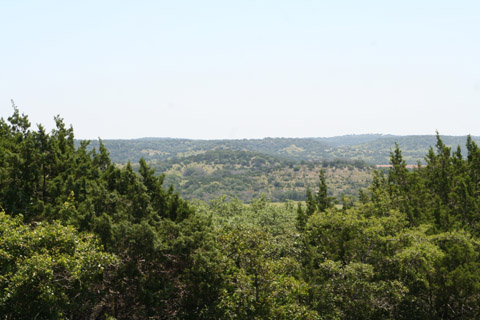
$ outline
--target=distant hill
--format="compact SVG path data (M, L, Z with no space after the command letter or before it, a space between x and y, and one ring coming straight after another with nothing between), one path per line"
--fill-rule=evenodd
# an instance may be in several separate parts
M342 194L354 196L371 181L371 172L376 165L385 165L389 163L390 153L397 142L407 163L411 165L423 160L430 146L435 146L436 135L410 136L399 136L375 134L353 135L325 138L275 138L232 140L201 140L158 138L148 138L129 140L103 140L113 161L121 165L130 161L138 168L138 161L142 157L160 173L165 173L165 186L173 185L184 198L209 200L222 195L240 199L247 202L263 193L274 201L295 200L304 200L307 188L315 188L320 169L325 168L330 195L338 198ZM454 148L465 145L467 137L441 136L446 145ZM98 141L92 141L91 147L98 147ZM480 142L479 137L474 137L475 141Z
M103 140L105 145L109 150L112 161L119 163L125 163L128 161L137 162L142 156L148 161L156 160L161 161L176 158L180 158L203 153L213 150L220 150L224 149L229 150L259 152L270 155L280 156L286 159L297 160L309 160L326 158L328 155L328 150L329 146L325 143L314 139L294 138L276 138L254 139L228 140L192 140L186 139L148 138L146 139L118 140ZM98 147L98 141L91 141L91 147Z
M103 140L104 144L109 149L112 160L117 163L136 162L142 157L151 162L158 162L201 154L208 151L217 150L251 151L295 161L316 161L342 159L351 160L360 160L373 164L385 164L389 162L390 151L394 149L395 141L399 144L405 159L411 165L423 160L430 146L435 146L436 140L435 135L422 135L400 136L376 134L367 134L365 135L352 135L324 138L274 138L230 140L202 140L159 138L149 138L126 140ZM466 142L466 136L442 136L443 142L448 146L455 148L459 145L463 148ZM92 141L90 146L98 148L98 141ZM480 137L473 137L475 141L480 142Z
M395 137L394 135L374 134L362 134L358 135L348 135L329 137L313 138L318 141L324 142L332 146L339 147L358 145L364 143L384 138Z
M390 153L394 148L397 142L402 152L403 158L409 164L416 164L418 161L423 162L426 154L431 146L435 149L436 139L436 135L391 136L387 135L378 138L354 145L347 145L346 143L331 150L330 155L333 158L356 159L365 161L372 164L389 164ZM465 147L467 136L441 136L442 142L455 150L457 146L461 147L464 154L466 153ZM480 137L472 137L477 143L480 142ZM347 141L352 141L351 136L346 136ZM341 137L338 137L339 142L336 143L341 145Z

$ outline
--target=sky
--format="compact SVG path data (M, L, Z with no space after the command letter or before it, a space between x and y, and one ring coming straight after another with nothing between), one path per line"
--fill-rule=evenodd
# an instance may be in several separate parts
M54 127L53 117L59 115L74 128L78 139L114 138L167 137L202 139L230 139L276 137L324 137L348 134L380 133L391 134L435 134L436 129L443 135L480 135L480 1L409 0L399 1L318 0L166 1L122 0L42 1L0 0L0 117L6 118L12 114L11 99L33 124L43 124L48 130Z

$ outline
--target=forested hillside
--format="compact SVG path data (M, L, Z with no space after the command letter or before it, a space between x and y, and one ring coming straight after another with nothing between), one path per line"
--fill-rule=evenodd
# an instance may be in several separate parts
M316 159L320 159L324 157L329 146L322 142L311 139L291 138L276 138L254 139L228 140L201 140L148 138L146 139L120 140L104 140L103 142L111 153L112 161L119 163L125 163L130 160L136 162L142 157L147 161L157 160L157 161L194 155L203 153L207 151L224 149L242 151L260 152L268 155L279 156L290 160L295 159L299 160ZM98 147L97 142L93 142L92 147Z
M326 170L327 181L330 187L330 196L340 199L342 195L351 196L358 196L359 190L368 186L372 178L371 173L374 168L361 161L336 160L319 162L299 162L259 153L247 151L236 151L223 149L210 151L197 155L160 162L151 162L150 166L165 174L165 185L173 185L183 198L190 199L212 200L222 195L227 195L230 199L237 198L245 202L249 202L253 199L265 194L272 202L282 202L286 200L305 200L306 190L314 187L317 182L319 169ZM134 165L134 170L139 166Z
M399 145L403 152L405 160L408 164L415 164L419 161L424 162L424 158L429 149L436 141L436 135L422 135L400 136L373 134L365 135L351 135L327 138L275 138L232 140L200 140L157 138L122 140L104 140L103 143L110 152L112 161L122 164L129 161L136 162L142 157L148 162L160 162L166 160L176 159L199 154L214 150L250 151L278 157L288 160L299 161L311 161L334 160L339 159L364 161L372 165L389 163L390 152L394 149L395 143ZM459 144L465 153L466 136L441 136L446 146L456 148ZM98 148L98 141L92 141L91 146ZM473 141L480 142L480 137L472 137Z
M332 151L330 156L341 158L364 160L368 163L379 164L385 164L389 163L390 153L394 148L396 142L402 151L403 157L407 164L415 165L419 161L424 164L425 162L425 156L431 146L435 145L436 141L436 135L396 136L386 136L380 136L379 138L366 141L362 141L363 136L359 136L361 143L345 145L337 144L338 148ZM465 147L468 138L464 136L442 136L443 143L450 148L455 148L460 145L463 153L467 151ZM479 136L471 138L478 143L480 140Z
M390 154L397 143L403 152L403 157L407 164L415 165L419 162L425 164L425 156L430 146L435 144L436 139L435 135L421 136L400 136L373 134L351 135L327 138L303 139L276 138L241 140L209 140L163 139L151 138L132 140L106 140L101 142L111 151L111 158L116 164L124 165L129 161L133 161L133 168L138 171L138 161L143 157L151 167L164 174L166 186L173 185L183 198L190 199L212 200L221 195L227 195L230 199L239 198L246 203L263 194L275 202L290 200L305 200L306 190L313 187L320 168L324 168L329 186L329 194L339 200L344 196L357 196L361 189L366 187L372 180L371 172L375 165L384 165L389 163ZM465 145L467 137L446 136L442 138L447 146ZM93 141L88 150L93 147L98 148L100 141Z
M212 201L184 200L171 188L165 188L163 175L158 175L143 158L139 161L137 174L130 163L120 167L112 162L107 148L101 142L92 150L85 141L75 146L73 129L66 126L61 118L56 118L56 128L48 134L42 126L32 130L27 117L14 108L14 115L0 122L0 311L3 319L474 319L480 318L480 149L472 138L467 139L464 154L460 148L450 149L438 135L435 144L425 155L425 166L408 170L400 148L394 147L390 156L391 169L374 172L372 184L354 201L344 201L343 206L335 206L328 190L328 167L318 169L315 187L306 191L306 203L287 201L281 205L270 203L266 197L254 198L249 205L221 196ZM240 159L260 159L276 163L276 159L250 154L219 152L195 159L196 163L219 165L233 155Z

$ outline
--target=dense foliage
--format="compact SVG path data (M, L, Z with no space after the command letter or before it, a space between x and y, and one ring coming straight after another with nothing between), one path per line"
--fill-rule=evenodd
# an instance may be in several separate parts
M371 186L359 195L358 201L343 196L343 206L335 205L328 188L327 172L319 168L316 185L306 191L306 202L273 204L265 195L254 199L248 204L222 196L208 202L197 200L185 201L172 189L163 187L164 179L141 158L137 174L130 163L119 167L112 162L101 140L95 149L88 149L88 142L82 142L76 148L72 128L67 128L60 117L56 117L56 129L47 134L42 126L32 131L28 119L15 108L12 116L0 122L0 312L2 319L472 319L480 318L480 149L470 137L467 141L465 158L459 148L452 152L438 135L435 149L430 149L425 159L426 165L408 170L398 145L391 154L391 169L376 172Z
M28 118L15 110L14 115L0 122L0 205L7 214L16 217L21 215L34 234L60 234L67 239L45 244L36 244L35 239L20 238L18 246L37 246L46 256L36 257L37 252L30 252L26 255L20 252L11 252L7 239L3 238L0 245L9 247L2 251L1 276L3 289L7 292L1 301L7 319L43 317L48 318L84 318L108 315L121 318L174 317L188 304L188 310L194 310L192 297L210 296L203 293L200 280L193 283L187 278L195 271L196 263L194 256L205 244L207 222L197 222L191 207L171 189L166 191L162 186L162 177L157 177L143 160L140 164L140 175L136 174L128 163L122 170L111 163L106 149L101 144L99 150L87 151L87 142L82 142L79 148L74 148L73 128L66 128L62 120L56 117L56 129L48 135L40 125L37 131L31 131ZM109 289L99 292L91 308L83 312L69 312L76 302L77 296L52 289L55 301L44 304L46 298L42 289L30 292L35 298L16 293L15 281L42 281L47 288L56 288L57 272L66 273L66 286L75 285L80 295L86 283L78 284L76 278L90 277L88 268L82 268L75 246L87 246L76 242L75 237L96 237L103 248L90 248L85 255L99 251L117 261L109 270L98 270L97 285ZM2 237L22 237L23 229L18 227L19 219L14 223L6 224ZM30 312L24 308L25 316L19 314L21 305L33 304ZM34 312L45 307L51 309L43 316ZM84 235L77 235L62 227L75 228ZM41 279L35 278L36 268L42 268ZM56 251L69 251L67 256L57 256ZM16 279L24 273L32 279ZM17 286L28 288L36 284L31 283ZM40 229L39 223L47 223L48 227ZM12 270L12 263L17 265L18 270ZM19 309L10 307L18 305Z

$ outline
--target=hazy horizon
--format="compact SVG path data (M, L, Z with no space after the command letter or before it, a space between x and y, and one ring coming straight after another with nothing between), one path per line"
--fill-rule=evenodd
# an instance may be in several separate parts
M100 139L105 140L136 140L161 139L208 140L257 140L273 138L300 139L326 139L339 137L356 136L369 136L367 135L376 136L374 135L389 137L428 136L435 136L438 130L436 130L432 133L415 133L399 134L375 132L359 133L349 133L333 135L319 136L267 136L248 138L249 137L221 138L202 138L182 136L175 137L173 136L156 136L120 137L111 137L105 138L101 136L79 137L74 124L69 122L59 114L59 115L63 120L67 127L72 126L74 130L75 140L96 140ZM16 105L20 113L27 115L31 124L31 128L36 129L39 124L45 127L49 133L53 129L55 124L53 118L46 123L42 123L33 121L31 116L25 112L22 108ZM440 136L461 137L465 137L469 135L473 137L480 137L480 135L476 135L468 133L466 134L445 134L439 132ZM10 113L5 115L1 115L0 118L7 120L8 117L13 114L13 107Z
M10 99L14 99L20 111L28 115L33 125L40 123L50 130L54 126L53 116L58 115L75 128L75 135L81 139L130 139L144 137L165 137L199 139L245 139L271 137L326 137L377 132L396 135L429 135L438 130L441 135L480 135L480 44L477 39L480 28L480 1L407 1L392 3L377 1L246 1L231 3L215 0L197 1L85 1L74 3L55 0L1 2L0 7L3 40L0 44L3 64L0 76L0 118L11 116Z
M356 136L366 136L370 135L374 136L395 137L409 137L430 136L434 136L437 134L415 134L399 135L376 133L367 133L365 134L350 134L331 136L308 137L304 137L274 136L269 136L257 138L221 138L203 139L199 138L179 137L151 137L117 138L104 138L100 137L89 139L84 139L80 137L75 137L76 140L98 140L98 138L102 140L210 140L252 140L275 139L328 139L345 137ZM440 133L440 137L466 137L469 135L444 135ZM470 135L474 138L480 138L480 136Z

